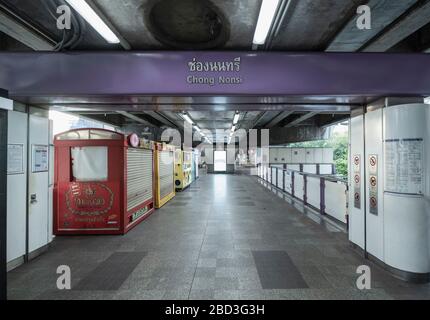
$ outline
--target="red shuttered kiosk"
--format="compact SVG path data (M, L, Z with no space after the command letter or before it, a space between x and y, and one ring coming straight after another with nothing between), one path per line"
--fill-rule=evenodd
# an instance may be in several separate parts
M153 145L149 143L141 144L139 138L134 134L127 137L119 133L101 129L78 129L56 135L54 143L55 149L54 217L54 234L59 235L84 234L125 234L154 211L153 200Z

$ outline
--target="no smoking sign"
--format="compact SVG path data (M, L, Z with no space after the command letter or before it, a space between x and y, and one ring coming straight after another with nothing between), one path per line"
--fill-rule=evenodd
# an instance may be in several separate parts
M375 156L371 156L370 159L370 164L373 168L374 167L377 165L377 158Z

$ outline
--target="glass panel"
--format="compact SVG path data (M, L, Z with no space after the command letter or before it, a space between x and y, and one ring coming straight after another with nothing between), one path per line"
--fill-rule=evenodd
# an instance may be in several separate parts
M73 177L78 181L106 181L108 178L108 148L103 146L99 147L75 147L71 148L72 163Z
M123 137L119 134L114 132L101 130L90 130L90 139L93 140L119 140Z
M95 129L84 129L82 130L70 131L59 135L58 137L57 135L57 140L90 140L88 139L95 140L120 140L122 139L122 135L115 132L101 130Z
M79 130L77 131L72 131L61 134L58 137L57 135L57 140L85 140L89 139L89 130Z

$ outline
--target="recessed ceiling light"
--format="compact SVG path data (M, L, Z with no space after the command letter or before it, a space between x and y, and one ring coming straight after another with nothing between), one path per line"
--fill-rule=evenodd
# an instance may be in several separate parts
M277 9L278 8L279 0L262 0L262 2L259 15L255 32L253 42L253 44L258 45L263 45L265 42L273 20Z
M88 4L85 0L66 0L94 29L109 43L116 44L120 43L120 40L95 11Z

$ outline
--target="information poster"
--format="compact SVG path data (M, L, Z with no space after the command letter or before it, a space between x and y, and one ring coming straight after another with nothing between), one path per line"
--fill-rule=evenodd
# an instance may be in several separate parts
M42 172L47 172L49 168L48 146L46 145L33 145L32 148L32 171L33 173Z
M423 156L424 148L423 139L394 139L385 141L385 191L390 192L403 194L420 195L424 193L424 161Z
M8 146L7 161L7 174L10 175L16 174L20 174L24 173L24 146L21 144L9 144Z

